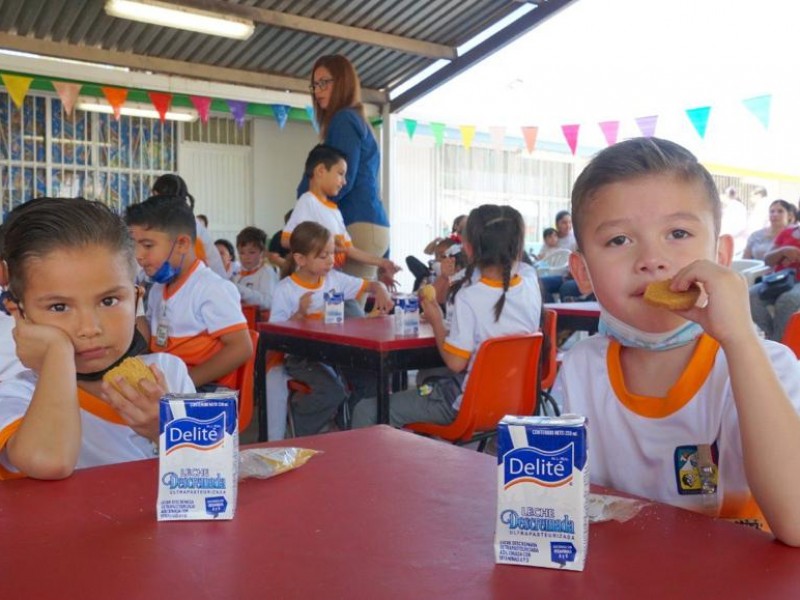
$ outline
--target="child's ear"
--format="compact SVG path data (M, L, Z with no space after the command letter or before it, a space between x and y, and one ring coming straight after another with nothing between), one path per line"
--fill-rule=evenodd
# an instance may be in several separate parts
M570 271L578 286L579 290L582 295L586 295L593 290L592 284L589 272L582 254L574 251L569 257L569 265Z
M323 163L319 163L313 170L313 174L314 178L318 178L324 175L328 170Z
M723 266L730 267L732 263L734 247L734 241L732 236L728 234L723 234L718 238L717 245L717 262Z
M5 260L1 260L0 263L0 286L6 287L8 284L8 266Z
M189 252L194 246L193 242L190 235L186 234L179 234L176 239L175 244L175 249L178 254L185 254Z
M306 264L306 256L301 253L297 252L293 253L292 252L292 256L295 264L299 267L304 267Z

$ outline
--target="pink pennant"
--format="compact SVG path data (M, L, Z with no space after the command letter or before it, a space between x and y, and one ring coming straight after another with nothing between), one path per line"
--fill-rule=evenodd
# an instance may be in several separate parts
M82 86L80 84L65 82L53 81L52 84L58 96L62 103L63 108L66 114L71 116Z
M203 124L207 123L209 117L209 113L212 101L211 97L199 96L189 96L190 100L197 111L200 119Z
M580 124L569 124L567 125L562 125L562 131L565 138L570 148L573 155L575 155L577 146Z
M617 141L620 122L618 121L606 121L598 123L600 127L608 145L610 146L616 143Z
M643 137L654 137L658 118L657 114L651 116L639 117L635 119L637 125Z
M226 100L231 113L233 116L237 126L240 128L244 126L245 117L248 104L246 101L230 100Z
M123 106L127 98L128 93L128 89L123 88L105 87L101 87L102 91L112 108L114 113L115 120L119 120L122 106Z
M522 130L523 136L528 153L532 153L535 147L538 135L538 127L534 126L524 126L520 129Z
M169 93L153 92L148 92L148 95L153 105L156 109L159 115L160 120L163 124L166 120L166 114L170 109L173 97L173 94Z

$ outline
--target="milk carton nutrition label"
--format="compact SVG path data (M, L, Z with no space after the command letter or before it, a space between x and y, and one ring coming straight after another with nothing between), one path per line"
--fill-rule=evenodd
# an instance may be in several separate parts
M237 396L236 392L205 394L169 394L160 400L159 470L159 486L157 506L158 521L177 520L232 519L235 512L238 477L238 451Z
M562 417L504 417L498 427L498 504L495 534L495 563L547 567L583 571L588 539L587 501L589 489L586 420L582 416L566 415Z

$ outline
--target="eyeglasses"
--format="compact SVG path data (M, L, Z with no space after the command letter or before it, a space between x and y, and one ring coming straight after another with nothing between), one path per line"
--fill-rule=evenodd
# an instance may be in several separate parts
M329 85L335 81L331 78L326 79L321 79L317 81L310 84L309 89L313 92L317 90L323 91L328 88Z

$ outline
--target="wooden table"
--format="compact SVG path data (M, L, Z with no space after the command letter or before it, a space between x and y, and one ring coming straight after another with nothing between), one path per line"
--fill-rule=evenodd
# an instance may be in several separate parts
M588 302L571 302L545 303L544 308L555 310L558 316L557 323L558 329L585 331L596 334L600 313L599 303L595 301Z
M256 381L255 392L259 429L259 441L266 441L267 429L266 392L264 367L267 349L301 356L336 366L360 369L375 372L378 382L378 422L388 424L390 376L393 372L414 369L438 367L443 365L431 327L422 322L418 336L401 336L394 333L394 320L392 316L346 319L343 324L325 324L320 321L292 321L256 324L259 338L256 360Z
M248 480L240 484L237 514L232 522L156 522L157 460L149 460L84 470L61 482L18 480L0 483L0 598L9 599L37 598L126 599L193 598L316 598L379 599L410 598L509 599L538 597L635 599L716 598L797 598L800 587L800 550L789 548L754 530L663 505L650 504L628 523L610 522L592 525L585 572L571 572L494 564L493 538L496 504L496 460L490 456L382 426L295 440L296 444L325 451L297 470L268 480Z

